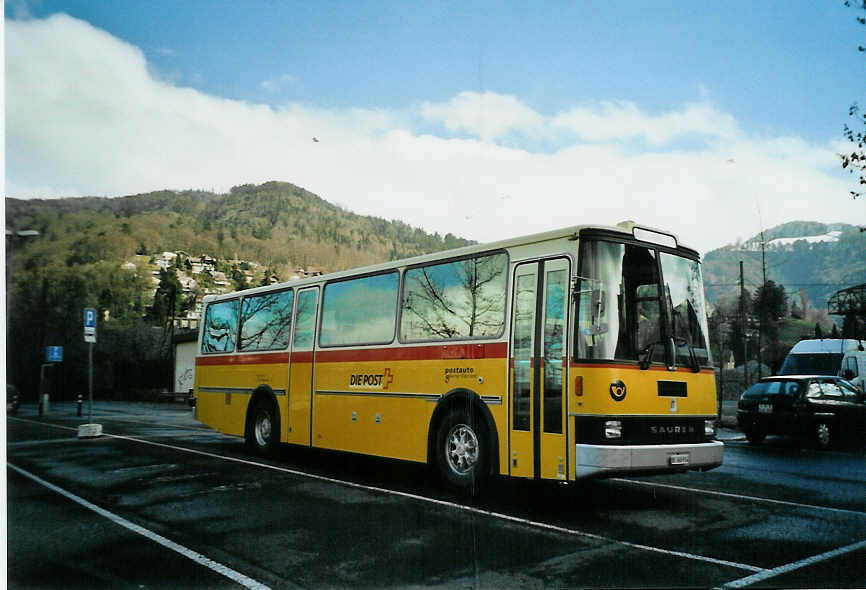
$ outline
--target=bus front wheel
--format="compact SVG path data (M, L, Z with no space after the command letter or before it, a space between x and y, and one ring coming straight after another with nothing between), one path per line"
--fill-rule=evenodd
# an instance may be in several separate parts
M483 427L466 412L454 409L441 423L437 432L436 447L436 460L439 473L448 485L464 492L472 491L482 480L486 468L488 451Z
M260 455L266 455L272 452L276 448L279 437L279 425L273 405L266 399L260 399L252 405L248 420L245 439L247 447L253 452Z

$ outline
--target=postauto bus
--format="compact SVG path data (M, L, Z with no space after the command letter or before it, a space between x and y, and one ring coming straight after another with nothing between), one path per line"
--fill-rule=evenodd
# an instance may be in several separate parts
M490 475L565 481L637 473L660 473L711 469L721 464L723 444L715 440L716 397L698 252L681 245L674 234L625 223L615 227L579 226L206 298L196 363L195 391L197 419L218 431L242 437L252 452L265 454L282 443L427 463L454 487L468 489Z

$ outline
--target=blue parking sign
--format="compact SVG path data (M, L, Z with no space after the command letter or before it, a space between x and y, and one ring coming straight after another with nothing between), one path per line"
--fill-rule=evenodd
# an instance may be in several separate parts
M63 362L63 346L47 346L46 349L46 362Z
M96 328L96 323L97 311L93 308L84 308L84 328Z

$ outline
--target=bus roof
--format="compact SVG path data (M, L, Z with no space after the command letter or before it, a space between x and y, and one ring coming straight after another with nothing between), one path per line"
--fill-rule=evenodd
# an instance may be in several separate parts
M394 268L417 265L441 259L456 258L480 252L509 248L565 238L577 240L583 230L592 230L613 234L626 239L635 239L635 229L664 236L673 240L674 248L687 250L696 253L693 249L679 243L677 236L667 231L636 224L631 221L624 221L615 226L593 225L579 225L487 243L476 244L439 252L339 271L313 277L295 279L275 284L236 291L218 295L208 295L202 300L206 303L215 300L235 298L239 292L249 295L262 291L278 290L283 287L301 287L358 275L370 274Z

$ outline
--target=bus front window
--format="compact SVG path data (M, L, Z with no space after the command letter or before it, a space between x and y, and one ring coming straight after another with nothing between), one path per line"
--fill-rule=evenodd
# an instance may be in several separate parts
M596 240L587 240L582 244L578 313L577 359L668 362L665 343L672 339L675 344L677 366L706 366L711 362L700 266L698 262L644 246Z
M579 321L578 358L605 360L639 360L649 353L655 360L663 360L661 300L658 292L659 278L655 251L639 246L603 241L586 241L582 247Z
M671 331L676 343L678 365L688 365L696 361L698 365L711 365L708 331L700 265L695 261L666 253L661 253L660 257L665 285L665 297L666 309L671 325Z

